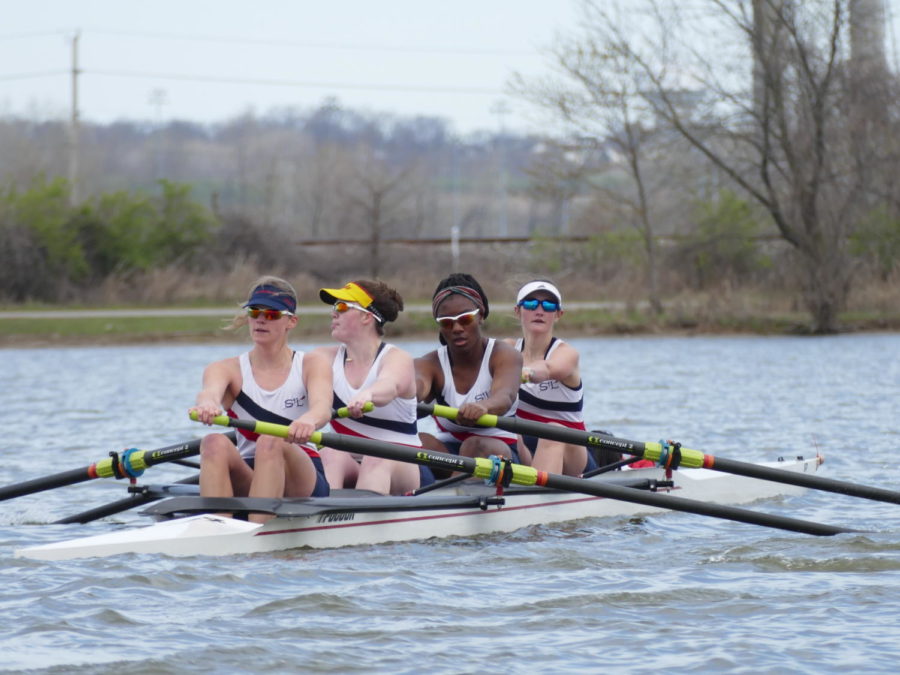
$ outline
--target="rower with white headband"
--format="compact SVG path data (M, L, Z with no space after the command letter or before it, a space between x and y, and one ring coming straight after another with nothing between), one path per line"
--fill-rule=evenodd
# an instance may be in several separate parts
M554 336L555 325L563 315L562 295L556 285L546 279L537 279L524 284L518 292L514 311L521 324L522 338L505 340L523 355L523 363L516 415L522 419L563 426L572 429L585 430L583 411L583 388L579 367L579 353L573 346ZM521 442L533 453L533 466L539 470L570 475L580 475L596 466L592 456L583 445L574 445L524 435Z

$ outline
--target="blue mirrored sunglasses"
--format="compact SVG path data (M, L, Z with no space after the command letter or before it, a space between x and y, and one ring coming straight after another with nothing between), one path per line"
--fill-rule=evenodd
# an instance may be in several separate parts
M548 300L524 299L517 304L527 310L536 310L540 304L544 311L553 312L560 310L560 304L557 302Z

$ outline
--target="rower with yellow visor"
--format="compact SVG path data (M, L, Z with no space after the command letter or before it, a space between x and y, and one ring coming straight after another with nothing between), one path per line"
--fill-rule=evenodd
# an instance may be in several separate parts
M347 407L351 416L332 420L332 427L337 433L420 447L417 425L415 372L413 359L409 353L383 340L386 323L396 320L403 307L403 300L396 290L379 281L357 280L337 289L320 289L320 299L332 307L331 335L340 345L322 348L332 365L334 408ZM368 456L358 459L346 452L323 447L320 451L329 483L333 488L350 487L372 490L384 494L405 494L434 481L431 471L425 466ZM374 404L374 410L363 415L363 408L368 401Z

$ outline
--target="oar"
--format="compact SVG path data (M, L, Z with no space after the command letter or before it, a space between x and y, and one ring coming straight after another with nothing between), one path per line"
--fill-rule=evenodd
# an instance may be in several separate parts
M135 494L108 504L97 507L57 520L52 524L69 524L76 523L83 524L129 510L164 498L167 495L156 492ZM190 485L199 483L199 474L177 481L176 484Z
M41 479L36 479L0 489L0 500L6 499L89 480L93 477L111 476L116 474L113 470L113 459L109 458L85 468L61 473ZM85 523L122 512L161 499L162 496L151 494L136 494L129 497L66 517L54 522L56 524ZM167 461L182 464L179 458L199 453L199 440L183 444L148 452L155 453L173 452L167 459L152 460L147 462L147 466ZM349 417L349 412L346 406L333 411L333 417ZM194 484L198 482L199 474L175 483ZM193 451L183 455L177 455L177 449L191 447ZM363 412L370 412L375 406L368 402L363 408ZM230 439L235 440L234 432L226 432ZM13 492L15 488L23 491L7 494L6 491ZM194 468L198 466L183 463ZM98 474L91 477L91 473Z
M312 442L347 451L389 459L431 466L469 474L477 478L502 480L502 473L508 466L512 473L510 482L520 485L545 487L651 506L658 508L692 513L820 536L859 531L829 525L760 513L740 508L703 502L583 479L538 471L531 467L487 458L470 458L363 438L331 433L314 432L310 438ZM283 425L231 418L223 415L214 418L213 423L283 438L287 437L289 427Z
M900 492L842 481L809 474L793 472L715 456L680 446L680 467L705 468L723 472L885 502L900 504ZM653 461L663 466L674 458L675 447L669 444L635 441L512 417L484 415L477 422L480 426L500 428L521 435L529 435L587 447L596 447L632 455ZM454 420L458 412L456 408L434 404L419 403L418 407L419 413L430 414Z
M113 515L162 499L164 495L152 494L135 494L129 497L101 506L94 508L57 520L53 524L67 524L78 523L82 524ZM349 412L346 406L333 411L333 417L349 417ZM176 482L178 484L197 484L199 480L199 474ZM200 468L192 463L183 462L174 458L167 461L195 468ZM364 412L369 412L375 407L370 402L363 407ZM235 440L234 431L225 433L231 440ZM69 473L81 475L84 470L77 470Z
M10 485L0 489L0 501L99 478L108 477L122 478L139 476L147 467L199 454L200 439L190 441L153 450L145 450L129 449L120 454L113 452L106 458L93 463L86 467L67 471Z

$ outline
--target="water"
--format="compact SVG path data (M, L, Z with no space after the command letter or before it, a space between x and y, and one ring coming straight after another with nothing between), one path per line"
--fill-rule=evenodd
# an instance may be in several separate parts
M146 521L132 512L84 526L47 525L55 519L125 496L121 482L93 481L0 503L0 670L82 673L226 672L658 672L894 672L900 651L895 631L900 604L900 507L820 492L753 505L766 512L865 529L871 533L818 538L686 514L669 514L637 520L595 519L486 537L219 558L141 556L49 563L12 558L15 548ZM748 460L823 453L822 475L900 490L896 458L900 437L900 335L858 335L817 338L706 337L573 340L582 353L589 425L635 440L670 438L713 454ZM235 345L0 350L0 397L4 434L0 447L0 485L88 465L115 449L163 447L204 432L185 417L206 362L239 352ZM192 470L163 464L144 475L155 484L185 477ZM433 347L429 342L404 344L416 356Z

